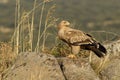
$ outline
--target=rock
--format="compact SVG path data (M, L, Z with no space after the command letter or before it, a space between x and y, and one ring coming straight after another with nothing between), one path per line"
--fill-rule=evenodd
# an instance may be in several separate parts
M103 69L104 69L105 66L108 65L109 60L110 62L109 55L107 55L102 58L97 57L96 55L92 54L90 60L91 58L90 62L91 66L96 73L99 74L99 72ZM108 52L108 54L109 54L109 53Z
M76 59L62 58L58 58L58 61L60 65L63 72L64 76L66 80L101 80L99 78L91 67L89 63L88 59L83 59L79 58L81 59Z
M104 69L105 66L110 64L107 63L110 61L112 61L112 59L120 58L120 40L116 40L118 41L112 41L104 44L104 46L105 46L107 50L107 55L103 58L99 58L95 56L97 55L92 54L91 61L92 68L98 73L103 69Z
M115 57L119 57L120 55L120 40L116 40L118 41L113 41L109 43L106 43L105 46L107 49L108 54L110 54L110 57L111 59Z
M100 73L102 80L120 80L120 58L116 59L114 59L111 61L109 63Z
M1 80L65 80L59 65L57 61L52 55L41 53L33 53L27 52L25 53L20 53L20 54L17 59L15 63L8 71L3 74L3 79Z

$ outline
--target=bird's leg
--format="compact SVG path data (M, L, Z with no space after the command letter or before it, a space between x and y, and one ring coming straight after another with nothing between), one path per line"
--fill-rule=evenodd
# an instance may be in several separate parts
M76 56L79 52L80 50L80 46L71 46L71 53L73 53L68 55L69 58L73 58L74 59L78 57Z

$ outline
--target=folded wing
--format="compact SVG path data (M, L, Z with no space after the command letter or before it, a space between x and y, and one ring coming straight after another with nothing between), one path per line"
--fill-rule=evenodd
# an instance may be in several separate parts
M81 46L81 48L87 50L91 50L99 57L103 57L105 53L106 55L107 52L104 46L102 45L94 39L91 35L87 34L84 32L79 30L73 29L69 28L71 29L67 29L64 31L64 35L62 39L62 40L66 42L70 45L79 46Z

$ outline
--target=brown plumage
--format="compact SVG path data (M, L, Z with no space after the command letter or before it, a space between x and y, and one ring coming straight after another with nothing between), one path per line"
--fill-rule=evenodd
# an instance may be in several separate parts
M103 57L107 52L104 46L102 45L98 42L90 35L85 33L85 32L75 29L70 28L70 23L67 21L62 21L58 24L58 28L59 32L58 30L58 35L60 39L68 44L71 48L72 53L76 54L79 53L80 49L81 47L81 49L90 50L94 52L98 57Z

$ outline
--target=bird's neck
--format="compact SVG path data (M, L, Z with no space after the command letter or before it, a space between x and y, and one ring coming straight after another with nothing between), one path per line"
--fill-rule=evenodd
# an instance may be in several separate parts
M59 25L58 27L59 31L60 29L64 29L66 26Z
M58 34L60 39L64 36L64 33L66 29L67 28L63 26L59 26L61 27L58 27L59 30Z

